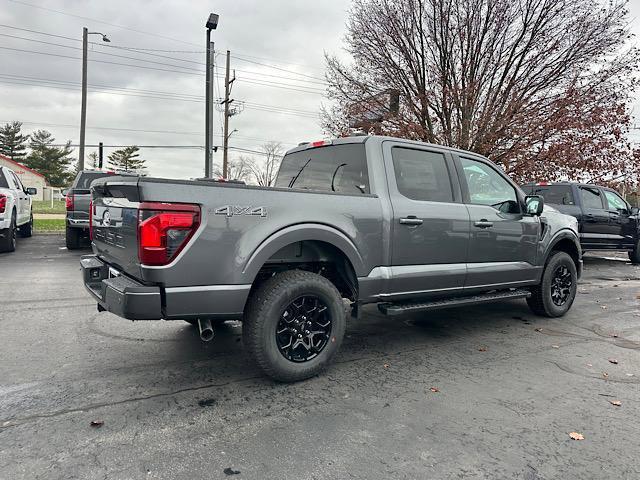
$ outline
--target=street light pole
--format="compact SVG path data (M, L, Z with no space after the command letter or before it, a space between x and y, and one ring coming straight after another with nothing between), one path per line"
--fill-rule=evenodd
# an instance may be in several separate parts
M206 36L206 69L205 92L205 178L212 178L212 149L213 137L212 133L213 121L213 88L214 82L213 67L214 44L211 40L211 31L217 28L218 20L219 16L211 12L205 25L207 29Z
M87 98L87 61L88 39L88 29L83 26L82 51L82 79L81 110L80 133L80 144L79 151L78 170L81 171L84 169L84 161L85 157L84 153L85 147L86 112Z
M87 101L87 68L88 46L88 35L95 34L102 36L102 40L105 42L110 42L106 35L98 32L89 32L87 27L83 27L82 50L82 71L81 104L80 138L79 148L78 171L84 170L85 148L86 113Z

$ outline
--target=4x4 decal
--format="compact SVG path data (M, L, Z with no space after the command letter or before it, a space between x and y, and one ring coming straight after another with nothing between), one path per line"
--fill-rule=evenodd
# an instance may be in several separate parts
M255 216L266 217L267 215L266 207L239 206L237 205L226 205L215 209L214 212L217 215L224 215L228 217L246 215L251 216Z

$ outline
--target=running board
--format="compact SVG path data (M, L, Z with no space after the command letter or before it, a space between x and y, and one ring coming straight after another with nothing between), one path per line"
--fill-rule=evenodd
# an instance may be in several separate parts
M434 310L453 307L473 305L490 302L522 298L528 298L531 294L529 290L523 289L516 289L494 292L471 296L420 302L412 302L382 303L378 304L378 308L384 315L393 316L408 313Z

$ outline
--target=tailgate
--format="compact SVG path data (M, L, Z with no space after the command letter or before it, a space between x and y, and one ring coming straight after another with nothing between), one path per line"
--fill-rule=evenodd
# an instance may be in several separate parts
M73 195L73 210L69 216L74 219L79 220L89 220L89 212L91 197L90 190L86 189L74 189L69 193Z
M92 186L93 215L92 220L93 237L92 242L95 253L106 262L115 268L137 278L141 278L141 273L138 255L138 241L137 237L139 196L138 177L119 177L115 176L95 181Z

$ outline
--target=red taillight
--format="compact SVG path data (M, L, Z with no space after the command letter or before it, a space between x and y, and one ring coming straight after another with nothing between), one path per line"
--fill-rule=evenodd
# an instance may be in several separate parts
M7 196L4 194L0 194L0 213L4 213L6 208L7 200Z
M75 210L74 209L74 201L73 194L67 194L67 195L65 199L66 210L69 211Z
M138 217L139 221L138 232L139 260L142 264L155 266L168 264L176 257L196 231L200 223L200 206L190 204L150 203L146 202L140 205Z
M92 201L90 201L89 208L89 226L90 240L93 240L93 222L94 206Z
M549 183L545 181L546 182L539 182L535 185L538 186L548 186L549 184Z

